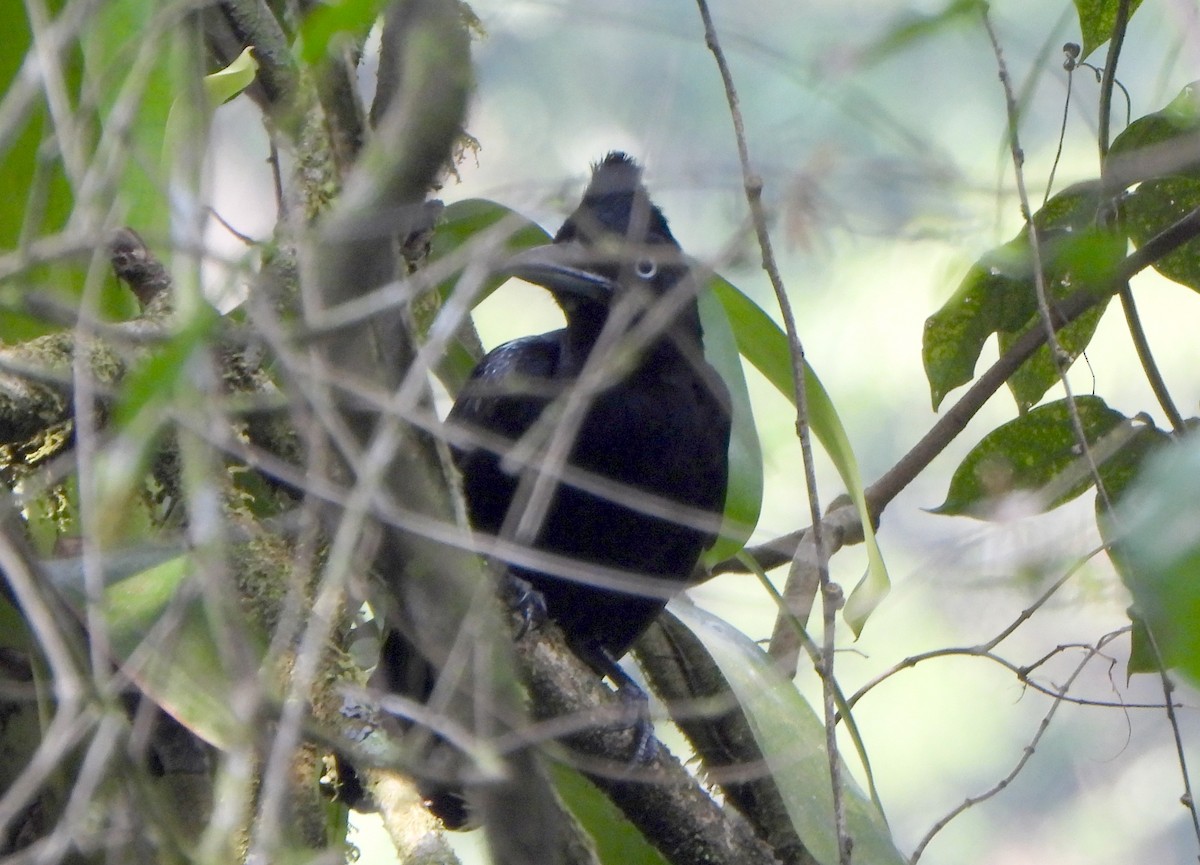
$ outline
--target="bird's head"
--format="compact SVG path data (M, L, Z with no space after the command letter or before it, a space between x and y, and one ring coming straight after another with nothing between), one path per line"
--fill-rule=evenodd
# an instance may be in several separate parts
M570 327L598 329L618 303L629 302L634 310L631 320L637 320L658 303L669 305L671 319L663 328L701 335L694 291L671 302L668 297L674 289L685 289L683 282L690 269L660 209L651 202L641 179L641 167L625 153L612 152L594 167L592 177L581 202L557 233L552 243L519 252L504 265L508 273L548 289L563 309Z

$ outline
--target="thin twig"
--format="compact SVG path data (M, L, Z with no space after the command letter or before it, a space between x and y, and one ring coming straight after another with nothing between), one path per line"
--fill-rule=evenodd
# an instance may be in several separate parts
M1177 436L1185 431L1183 420L1171 397L1152 354L1134 302L1133 294L1126 279L1120 287L1119 293L1131 336L1141 364L1157 400L1170 421ZM1115 70L1125 35L1130 12L1130 0L1119 0L1105 68L1101 83L1099 114L1100 123L1098 144L1102 165L1106 166L1109 144L1112 87L1115 81ZM1193 795L1180 731L1171 698L1172 684L1166 673L1157 643L1152 632L1147 627L1146 632L1155 655L1163 688L1168 720L1172 730L1185 791L1183 801L1189 811L1198 842L1200 842L1200 815ZM1198 211L1194 210L1184 218L1194 217Z
M1164 379L1151 351L1148 340L1139 315L1131 288L1127 282L1120 287L1118 294L1132 341L1141 366L1154 395L1177 436L1182 436L1186 430L1184 420L1168 390Z
M1045 343L1045 329L1031 328L1021 335L997 361L977 379L959 399L899 461L866 490L865 495L872 518L877 521L890 502L937 457L1020 365ZM1200 235L1200 210L1198 206L1128 255L1114 270L1109 293L1084 289L1056 303L1053 308L1053 321L1060 330L1116 291L1119 285ZM747 553L767 571L790 562L797 548L811 530L805 528L747 549ZM736 557L714 566L712 574L751 572ZM859 540L846 535L847 544ZM822 522L828 527L832 515Z
M1177 435L1182 434L1185 428L1182 417L1169 393L1164 379L1151 351L1148 340L1141 322L1132 291L1127 281L1119 287L1118 293L1131 338L1141 365L1156 399ZM1101 74L1099 109L1099 132L1098 145L1101 164L1105 166L1110 144L1111 106L1113 88L1116 83L1115 73L1129 18L1129 0L1120 0L1117 11L1105 66Z
M1169 724L1171 728L1185 792L1181 800L1189 812L1198 843L1200 843L1200 820L1190 780L1180 728L1171 697L1174 686L1169 677L1157 642L1151 629L1147 626L1146 631L1154 655L1164 694L1164 699Z
M1018 135L1019 116L1002 48L991 21L988 9L984 7L982 13L983 22L994 52L1000 81L1004 91L1010 144L1016 184L1022 215L1026 224L1033 266L1036 298L1048 349L1065 393L1065 400L1076 439L1105 508L1111 510L1111 503L1087 438L1070 383L1067 377L1064 361L1066 355L1059 341L1049 302L1039 233L1033 219L1023 171L1024 156Z
M1105 636L1091 649L1057 693L1055 701L1040 723L1037 730L1029 744L1024 748L1020 757L1008 774L985 792L968 798L937 822L922 839L915 849L910 861L911 865L916 865L927 846L939 832L962 813L975 805L992 798L1007 787L1025 767L1033 756L1041 739L1049 727L1059 708L1063 705L1065 696L1075 681L1093 657L1097 655L1111 637Z
M1054 181L1064 145L1069 115L1073 86L1075 62L1072 56L1068 52L1068 58L1064 63L1064 67L1067 71L1067 90L1064 100L1062 118L1055 155L1050 170L1044 193L1042 205L1045 206L1049 200L1054 185ZM1077 52L1079 46L1073 46Z
M908 657L869 681L849 698L848 703L852 707L869 691L901 670L910 668L927 659L951 655L984 655L988 653L1011 635L1049 601L1051 597L1089 561L1095 556L1104 551L1107 547L1101 546L1087 553L1069 569L1032 603L1027 607L1010 623L991 639L971 647L961 648L940 649Z
M696 0L704 26L706 45L713 54L723 82L735 134L747 200L762 255L762 264L770 280L783 318L791 352L797 412L797 431L802 453L819 578L823 597L824 631L823 659L817 670L822 678L827 751L840 865L850 865L852 843L847 830L836 738L836 715L833 684L836 615L843 602L840 588L831 583L821 535L821 515L808 420L804 350L796 327L791 305L774 257L762 201L763 179L752 170L740 104L729 66L721 48L706 0ZM796 559L792 569L798 570L801 563Z
M1098 144L1101 160L1107 155L1110 139L1111 100L1119 56L1123 43L1129 18L1130 0L1119 0L1117 8L1105 66L1101 74L1100 90Z

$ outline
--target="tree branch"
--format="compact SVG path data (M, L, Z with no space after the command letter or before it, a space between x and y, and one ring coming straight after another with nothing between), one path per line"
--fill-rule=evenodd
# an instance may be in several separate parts
M533 713L538 720L553 722L552 729L570 747L569 762L576 763L670 862L682 865L701 862L716 865L780 865L768 846L757 838L739 814L721 808L668 750L656 741L653 758L645 762L629 763L637 743L637 732L630 724L630 706L610 691L567 646L558 628L552 625L527 634L516 642L518 655L527 671ZM620 726L604 725L599 720L607 715Z
M1032 328L1013 343L1008 351L977 379L959 399L900 460L865 491L870 513L877 522L889 503L933 461L1026 359L1045 343L1045 329ZM1082 290L1049 306L1055 329L1060 329L1115 292L1118 286L1200 235L1200 208L1196 208L1159 233L1125 258L1117 267L1105 291ZM791 562L799 544L811 542L808 527L745 550L766 571ZM711 573L748 573L749 569L736 558L715 565ZM837 502L822 522L827 526L846 526L840 512L853 509L848 505L837 506ZM860 531L843 534L841 543L856 543L862 540ZM831 544L830 555L840 549L840 544Z

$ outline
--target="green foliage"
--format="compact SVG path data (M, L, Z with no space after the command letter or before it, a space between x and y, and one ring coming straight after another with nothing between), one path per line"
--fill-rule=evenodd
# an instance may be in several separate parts
M108 638L114 657L137 685L180 722L207 741L222 747L235 744L244 736L244 725L227 698L236 687L223 661L216 634L232 626L250 642L265 646L248 621L215 626L203 603L187 587L192 570L191 556L170 548L149 546L120 553L105 553L103 575L105 586L101 605ZM48 563L47 567L61 591L81 602L86 595L81 558Z
M311 66L319 64L325 57L338 38L345 34L364 36L381 13L385 4L384 0L339 0L341 1L313 6L303 20L296 49L299 61Z
M601 865L666 865L666 861L661 855L597 787L576 770L562 763L555 762L550 765L551 776L558 794L567 808L593 840Z
M984 0L949 0L942 9L929 14L912 12L902 15L899 20L886 31L884 35L863 52L865 62L878 63L902 51L910 49L918 42L968 21L977 21L980 14L988 6Z
M1160 656L1164 665L1182 672L1195 684L1200 684L1200 552L1200 445L1194 440L1181 446L1162 449L1148 464L1108 524L1108 533L1116 539L1118 553L1113 557L1132 596L1135 621L1142 626L1143 645L1134 659L1138 666L1130 672L1157 668L1153 657Z
M1123 0L1074 0L1079 20L1082 37L1082 57L1086 58L1099 46L1110 39L1116 20L1118 7ZM1141 0L1129 0L1129 14L1130 19L1141 4Z
M1184 87L1176 97L1162 109L1134 120L1112 143L1107 157L1110 161L1134 155L1139 151L1157 145L1177 144L1180 148L1176 156L1186 156L1194 151L1186 148L1189 135L1200 131L1200 82L1192 82ZM1200 160L1192 159L1171 167L1168 173L1200 175ZM1152 162L1148 167L1155 167Z
M1137 119L1114 140L1108 158L1110 163L1123 165L1121 173L1149 177L1127 196L1123 204L1124 222L1131 238L1139 247L1200 205L1200 157L1187 158L1197 153L1196 143L1200 138L1200 82L1193 82L1182 89L1179 95L1162 110ZM1200 240L1192 240L1153 264L1154 268L1167 278L1200 292Z
M1105 183L1080 184L1054 197L1034 216L1049 299L1063 298L1082 286L1105 297L1057 335L1065 355L1058 362L1068 366L1087 345L1099 321L1129 240L1141 248L1200 206L1200 160L1195 155L1200 133L1200 82L1192 82L1164 108L1133 121L1113 142L1106 157ZM1165 663L1195 675L1198 651L1182 622L1194 623L1200 615L1189 592L1197 573L1191 549L1174 549L1169 560L1147 556L1170 509L1182 501L1196 501L1193 478L1176 478L1175 493L1155 500L1148 479L1163 469L1144 469L1169 451L1170 436L1148 423L1139 423L1109 409L1099 397L1082 397L1075 401L1089 452L1104 485L1095 502L1102 534L1114 547L1113 559L1135 596L1130 673L1157 670L1156 640ZM1007 381L1024 415L987 434L955 471L944 503L934 512L985 517L996 498L1017 491L1041 494L1036 506L1048 510L1079 495L1094 483L1064 401L1029 410L1059 378L1059 369L1045 345ZM970 270L955 294L926 324L923 353L935 409L950 390L971 380L983 342L995 332L1003 353L1031 327L1044 327L1037 313L1033 262L1027 228L1010 242L986 254ZM1200 241L1192 239L1151 263L1163 276L1200 291ZM1084 56L1110 36L1118 0L1099 3L1077 2L1084 33ZM1164 510L1148 519L1149 505L1125 505L1126 499L1152 500Z
M1035 493L1034 503L1039 511L1050 510L1078 497L1095 482L1079 443L1066 399L1036 408L988 433L967 456L953 474L945 502L933 511L940 514L989 517L992 505L1015 492ZM1074 406L1093 459L1106 486L1110 480L1123 487L1134 464L1127 448L1135 446L1137 455L1144 455L1145 443L1154 439L1141 438L1132 421L1110 408L1099 397L1085 396L1074 399Z
M253 83L258 67L251 48L247 48L226 67L204 77L203 84L207 105L196 106L188 94L175 99L170 107L163 136L163 165L169 165L173 154L177 152L186 138L190 126L205 118L220 105L238 95ZM202 116L190 116L195 113Z
M205 76L202 83L211 107L215 107L232 99L244 91L254 81L259 65L253 54L253 49L248 47L236 58L224 68Z
M862 522L868 558L868 572L851 593L845 609L845 618L855 632L860 632L869 614L887 593L890 583L885 564L877 543L856 458L848 436L831 399L813 370L806 364L805 377L809 425L831 459L857 508ZM721 277L714 275L711 288L726 310L742 356L764 375L779 392L794 404L795 390L791 350L785 332L754 301Z
M923 337L923 358L935 410L951 390L970 381L984 343L994 333L999 335L1002 352L1030 328L1044 327L1038 312L1036 270L1027 228L1022 230L1015 239L985 254L972 266L952 298L927 321ZM1053 197L1033 216L1048 300L1063 299L1083 287L1099 292L1108 291L1113 268L1123 259L1126 243L1119 233L1097 226L1097 213L1102 203L1098 184L1080 184ZM1021 411L1035 404L1058 379L1058 368L1045 347L1024 363L1009 383ZM1091 339L1104 307L1103 302L1057 333L1065 357L1058 359L1065 369L1081 353Z
M9 250L62 229L71 213L74 198L61 161L48 156L42 145L54 133L46 104L36 97L25 118L0 147L0 249ZM42 291L53 285L58 296L65 294L58 286L82 282L79 272L65 264L34 267L0 287L0 341L16 343L47 333L51 329L45 323L20 310L25 292ZM23 64L30 60L31 35L24 4L11 0L4 0L0 5L0 32L4 33L5 48L0 53L0 92L9 93ZM78 51L71 50L65 53L61 69L66 86L73 95L80 86L82 67ZM55 12L63 3L56 2L48 4ZM16 118L9 118L9 123L16 124Z
M494 238L497 257L549 242L550 235L532 221L497 203L479 199L455 202L446 207L431 243L430 262L433 267L448 266L451 273L438 284L439 305L446 304L459 284L465 267L471 259L472 242L489 244L488 238ZM437 369L437 375L452 393L456 393L465 382L482 352L472 330L469 336L462 334L449 345ZM482 301L509 278L488 273L479 286L468 286L475 291L469 301L472 306Z
M1145 181L1125 199L1124 208L1126 224L1133 240L1140 246L1185 215L1200 206L1200 179L1184 177L1172 177ZM1200 240L1192 240L1156 262L1153 268L1165 277L1200 292Z
M1104 494L1096 497L1096 509L1098 514L1103 514L1113 505L1121 501L1130 485L1139 475L1145 462L1150 456L1171 442L1171 436L1151 424L1136 426L1131 437L1123 441L1117 451L1106 458L1100 468L1100 473L1104 486Z
M170 18L157 13L160 5L153 0L112 0L103 4L84 34L83 51L88 85L98 101L97 110L100 128L115 132L128 122L121 141L104 141L105 148L114 148L112 184L121 190L123 223L162 231L169 223L167 166L163 161L163 137L172 105L183 89L180 74L189 70L186 61L192 47L182 29L165 30ZM163 30L147 32L146 21ZM130 108L134 109L128 118L121 115Z
M789 816L803 844L821 865L833 865L838 859L824 726L792 682L780 676L777 665L758 645L726 623L688 604L675 602L669 608L701 640L727 680L751 728L784 801ZM853 783L843 766L843 796L849 835L853 840L854 862L858 865L900 865L908 860L895 848L887 824L870 799Z
M725 308L711 293L705 292L699 298L706 358L720 374L730 393L733 421L729 450L729 479L724 511L724 523L720 537L706 553L704 561L711 565L735 555L745 544L757 523L760 514L763 492L762 455L746 383L733 330Z

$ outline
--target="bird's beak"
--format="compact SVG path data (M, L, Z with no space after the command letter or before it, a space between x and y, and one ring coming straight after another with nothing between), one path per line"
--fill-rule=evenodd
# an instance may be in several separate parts
M574 296L598 302L610 302L616 288L612 280L587 268L589 264L595 265L595 255L576 242L546 244L526 249L509 258L501 268L500 272L543 287L554 293Z

